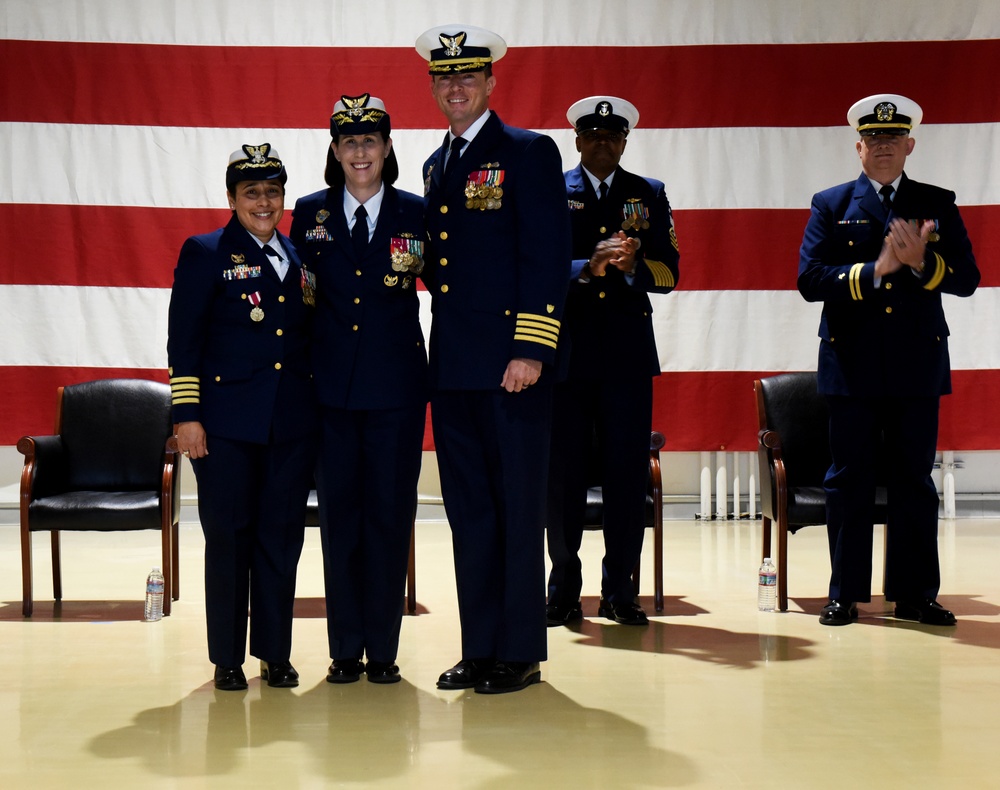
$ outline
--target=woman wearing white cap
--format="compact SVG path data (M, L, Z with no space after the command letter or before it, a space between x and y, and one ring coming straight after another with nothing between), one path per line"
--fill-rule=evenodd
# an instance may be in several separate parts
M372 683L393 683L400 679L396 658L404 603L403 592L421 458L427 396L427 358L420 323L416 281L423 269L423 200L393 187L399 171L392 145L390 118L381 100L365 94L355 97L344 96L335 105L330 124L332 139L327 158L326 179L329 188L300 199L295 206L291 234L315 276L316 317L313 362L322 422L320 461L317 479L325 573L329 645L332 663L326 680L333 683L355 682L363 672Z

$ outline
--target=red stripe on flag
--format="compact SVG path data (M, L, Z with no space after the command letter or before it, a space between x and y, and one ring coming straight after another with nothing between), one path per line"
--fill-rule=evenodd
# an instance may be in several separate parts
M758 428L753 381L773 372L718 372L666 373L654 379L654 397L653 428L665 434L667 451L755 451ZM1000 370L960 370L952 372L953 394L942 398L938 447L943 450L981 450L996 449L1000 428L1000 413L982 393L1000 392Z
M121 287L170 287L179 248L188 236L209 232L225 224L229 218L228 210L69 205L8 204L4 209L9 226L19 230L8 239L8 260L20 262L5 274L5 283ZM808 209L676 210L675 219L681 252L680 290L796 290L799 247L809 214ZM982 286L1000 286L1000 244L989 229L1000 226L1000 205L961 207L983 276ZM287 210L280 229L287 234L291 221L291 212Z
M745 126L843 126L847 107L860 96L884 90L884 75L871 65L880 61L907 65L893 75L893 90L926 100L934 124L1000 121L1000 92L980 90L972 101L967 91L955 89L955 75L966 74L973 63L986 75L1000 63L1000 39L981 40L811 44L620 47L576 46L514 47L496 69L498 88L490 104L510 123L531 128L566 128L565 110L582 95L621 92L621 74L649 75L628 84L629 98L642 110L642 128L691 128ZM372 92L384 99L397 128L436 128L444 126L428 90L429 75L413 48L192 46L1 40L0 61L18 66L4 69L0 94L0 121L212 127L242 127L248 120L246 74L254 74L256 95L266 97L267 113L255 123L280 128L320 128L339 95ZM258 60L266 55L269 63L281 64L262 85ZM837 75L823 83L823 101L800 101L816 95L818 75ZM525 75L550 75L544 79L520 79Z
M55 422L58 387L92 380L114 378L135 378L167 382L168 378L166 369L156 369L18 366L0 366L0 391L5 392L5 403L0 423L0 445L13 445L24 435L52 435Z
M754 379L772 374L768 372L666 373L654 379L654 399L653 428L665 434L667 451L747 451L756 449L757 422L752 384ZM5 408L0 421L0 445L12 445L23 435L51 434L54 424L57 387L89 380L109 378L138 378L167 381L166 371L158 369L0 366L0 390L5 393ZM983 396L983 392L1000 392L1000 370L962 371L952 372L954 394L942 399L939 448L956 450L995 450L1000 432L1000 414ZM428 419L424 449L433 449Z

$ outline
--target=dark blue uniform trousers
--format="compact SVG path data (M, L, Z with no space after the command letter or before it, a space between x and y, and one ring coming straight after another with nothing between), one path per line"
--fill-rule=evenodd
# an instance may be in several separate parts
M396 660L404 602L404 592L411 533L422 454L426 406L422 403L400 409L368 410L322 409L323 430L318 479L318 491L323 552L330 656L334 659L361 659L366 653L369 660L388 662Z
M315 440L310 437L264 445L208 435L207 439L208 455L192 462L198 485L199 515L205 538L206 611L210 662L222 666L238 666L245 662L248 602L250 607L250 654L267 661L287 661L290 656L296 570L303 543L306 504L315 462Z
M830 412L830 439L833 462L826 476L828 534L832 568L829 598L855 602L871 601L871 590L874 492L876 485L878 458L882 459L880 475L887 486L888 510L886 561L886 599L892 601L936 598L940 582L937 540L939 499L931 475L936 453L939 397L886 397L878 398L827 396Z
M602 485L605 553L602 563L602 597L614 603L631 603L637 594L630 576L640 556L644 534L652 402L652 377L625 379L613 375L599 381L569 381L555 385L552 450L547 526L549 554L552 564L548 587L549 603L567 607L577 604L582 588L582 571L579 556L588 486ZM596 433L596 449L591 437Z
M443 391L432 397L432 418L444 502L452 533L464 659L493 659L518 662L544 661L546 657L544 516L551 431L551 386L544 379L520 393L509 393L498 387L496 391Z

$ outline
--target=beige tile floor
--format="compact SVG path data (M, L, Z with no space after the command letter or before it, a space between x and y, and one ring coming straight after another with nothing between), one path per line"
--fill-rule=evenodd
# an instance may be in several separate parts
M447 525L433 521L418 523L418 616L404 618L400 660L404 682L393 686L327 684L318 536L311 529L301 565L293 660L304 682L293 691L261 687L253 663L246 663L251 686L245 694L215 692L205 652L200 531L194 523L181 526L183 597L168 620L141 623L143 579L158 555L158 535L64 535L64 604L53 610L45 537L36 537L36 617L21 619L18 528L0 527L0 788L455 788L990 788L1000 786L1000 578L1000 520L941 522L943 600L961 619L954 630L893 621L879 597L864 607L858 624L828 629L817 624L828 568L823 529L807 529L792 538L791 612L771 615L755 611L755 576L760 550L760 523L673 521L666 523L667 611L642 630L595 619L601 539L585 536L586 619L579 627L551 629L543 683L520 693L494 697L436 690L435 678L458 658L457 615Z

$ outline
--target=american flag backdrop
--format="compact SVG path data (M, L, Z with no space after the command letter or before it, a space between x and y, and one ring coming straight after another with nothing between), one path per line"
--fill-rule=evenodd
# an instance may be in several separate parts
M1000 449L1000 242L1000 90L1000 3L993 0L634 0L419 0L349 3L332 0L0 0L0 199L4 240L0 264L0 444L13 444L21 434L51 432L56 386L111 375L166 379L166 316L173 269L183 239L226 223L224 172L229 153L244 143L271 142L290 170L287 202L322 187L330 110L340 94L381 96L391 113L402 188L422 194L419 166L442 139L444 124L429 93L427 71L412 43L425 28L456 21L493 29L511 46L495 70L498 82L491 104L507 123L547 132L559 143L567 170L579 161L564 112L582 96L607 93L629 98L642 112L621 164L631 171L665 180L681 247L681 287L653 302L662 375L656 382L654 426L666 433L669 451L746 450L755 445L756 427L751 381L762 373L815 369L820 305L805 303L795 289L799 247L813 192L857 177L860 167L845 112L856 99L877 92L903 93L923 105L925 117L906 170L911 177L955 190L984 278L972 299L944 298L951 328L954 394L943 402L940 449Z

